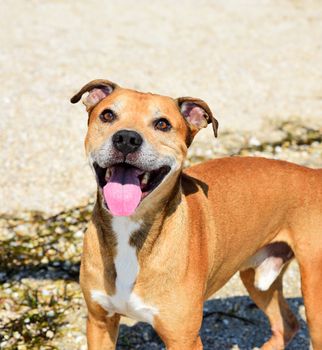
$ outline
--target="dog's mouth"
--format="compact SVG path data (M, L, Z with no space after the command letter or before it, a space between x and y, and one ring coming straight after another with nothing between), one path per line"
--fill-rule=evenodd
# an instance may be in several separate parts
M107 209L115 216L127 216L132 215L142 200L158 187L162 182L171 169L170 166L164 166L150 171L146 171L126 163L115 164L115 165L104 168L100 166L95 162L93 165L95 170L99 186L102 190L105 204Z

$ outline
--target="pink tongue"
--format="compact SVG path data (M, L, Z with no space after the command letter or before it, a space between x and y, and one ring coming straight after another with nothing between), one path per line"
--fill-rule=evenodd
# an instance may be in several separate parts
M141 199L142 193L140 186L139 175L139 170L131 167L128 168L120 166L115 166L111 177L108 183L104 186L103 191L104 197L109 209L113 215L118 216L127 216L132 215L139 204Z

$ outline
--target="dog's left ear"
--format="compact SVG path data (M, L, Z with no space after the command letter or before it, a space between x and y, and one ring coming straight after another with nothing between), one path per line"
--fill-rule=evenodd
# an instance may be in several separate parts
M209 107L206 102L200 99L191 97L179 97L177 101L181 113L187 121L193 136L202 128L206 128L208 124L212 123L212 125L215 137L217 137L217 133L219 124L217 120L214 117Z

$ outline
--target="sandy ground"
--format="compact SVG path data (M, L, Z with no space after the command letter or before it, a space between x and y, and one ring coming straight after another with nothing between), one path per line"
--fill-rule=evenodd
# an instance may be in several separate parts
M286 118L295 115L305 118L311 123L322 124L322 1L264 1L152 1L121 1L13 0L0 3L1 22L0 41L0 111L0 212L11 212L23 209L33 209L54 213L64 208L78 204L92 193L95 185L83 153L83 140L86 129L86 117L82 106L71 106L68 99L81 85L94 78L108 78L124 86L173 96L190 95L203 98L212 106L221 124L221 130L229 128L237 131L259 129L266 118ZM200 135L199 140L211 137L207 131Z

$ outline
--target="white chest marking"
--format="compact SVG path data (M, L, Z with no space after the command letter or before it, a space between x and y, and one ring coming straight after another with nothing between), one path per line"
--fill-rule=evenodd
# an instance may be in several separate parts
M108 316L112 316L116 313L124 314L132 318L152 324L154 315L159 311L155 307L144 304L143 300L139 296L132 292L135 281L139 272L139 266L136 254L136 249L129 244L129 241L131 234L140 228L140 224L131 220L127 217L114 217L112 220L112 227L117 239L117 254L115 259L116 279L115 283L116 291L114 295L108 296L105 292L97 290L92 290L91 295L92 299L104 308L108 312Z

